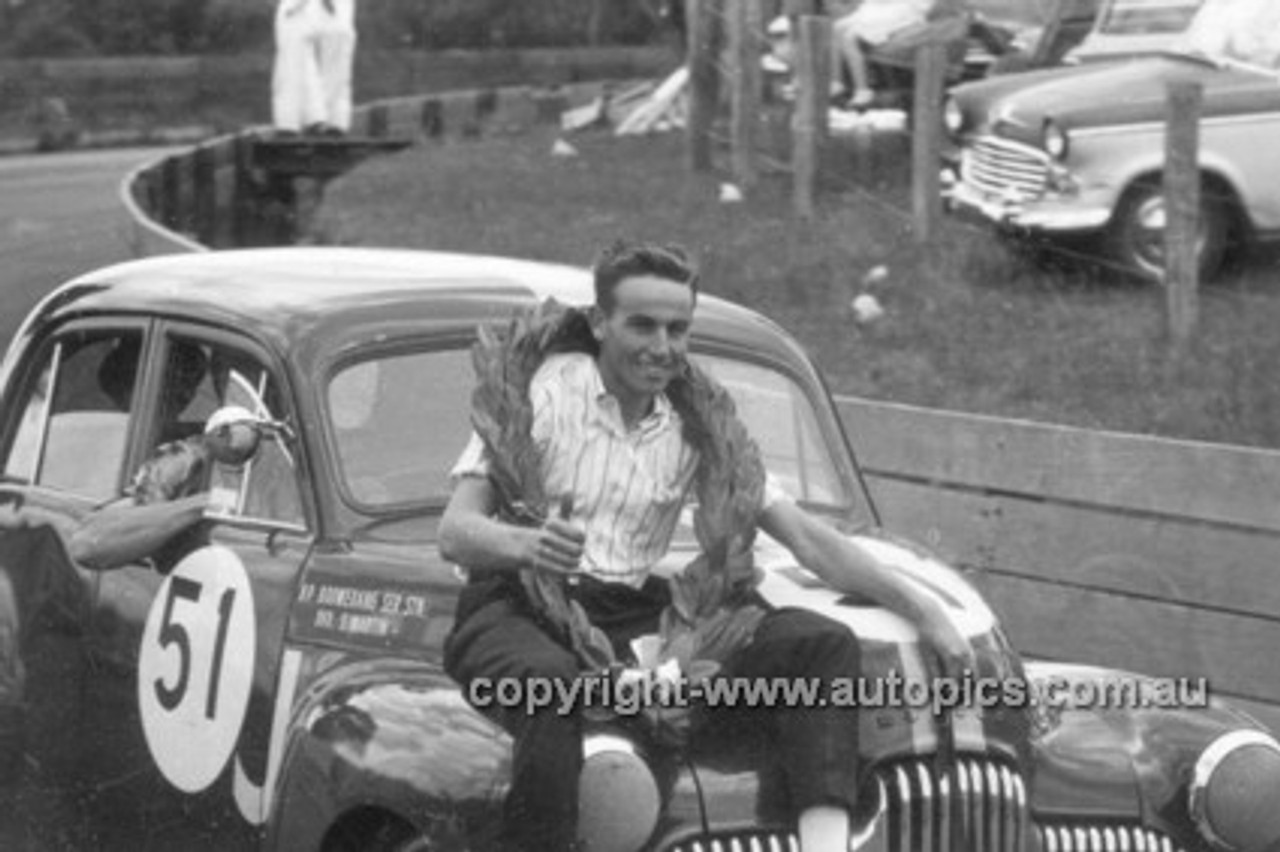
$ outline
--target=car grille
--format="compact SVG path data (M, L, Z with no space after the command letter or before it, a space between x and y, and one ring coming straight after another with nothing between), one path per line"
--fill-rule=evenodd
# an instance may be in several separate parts
M1037 199L1045 192L1048 175L1048 159L1044 152L1029 146L992 136L982 136L963 150L960 175L965 182L985 193L1010 200L1021 201Z
M954 774L940 779L931 760L915 760L895 763L876 772L887 797L880 832L888 839L891 852L1022 852L1021 837L1028 818L1025 785L1020 775L1002 763L983 760L961 760ZM776 831L738 831L683 841L671 848L669 852L796 852L799 846L793 834Z
M1160 833L1152 830L1134 826L1085 827L1078 826L1037 826L1043 852L1112 852L1117 849L1126 852L1183 852L1182 848Z
M795 835L782 832L737 832L730 834L717 835L711 838L687 841L670 848L670 852L799 852L799 843Z

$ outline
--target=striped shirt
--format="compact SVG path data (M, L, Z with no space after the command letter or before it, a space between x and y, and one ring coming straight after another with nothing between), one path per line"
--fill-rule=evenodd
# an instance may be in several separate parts
M565 494L573 496L573 520L584 525L586 536L583 570L603 580L639 586L669 548L682 509L692 494L699 453L682 437L680 417L663 394L656 398L653 412L629 430L625 424L617 399L607 392L596 363L590 355L577 353L550 356L533 377L529 391L533 410L532 436L541 454L541 469L552 506ZM454 477L487 475L488 469L482 442L475 434L453 470ZM785 497L772 481L766 493L766 504Z

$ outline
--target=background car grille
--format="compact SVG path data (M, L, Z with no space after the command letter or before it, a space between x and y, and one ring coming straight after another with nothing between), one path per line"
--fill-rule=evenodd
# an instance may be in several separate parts
M889 839L890 852L1023 852L1021 837L1028 820L1025 784L1017 772L1001 763L983 760L962 760L951 775L940 778L931 759L898 762L877 771L888 799L881 830ZM732 832L683 842L671 848L671 852L797 852L797 839L787 832Z
M1048 168L1047 155L1038 149L992 136L982 136L962 151L961 176L965 182L986 193L1013 200L1031 200L1041 197L1047 184Z
M1183 852L1183 848L1158 832L1134 826L1082 827L1078 826L1037 826L1044 852L1111 852L1115 850L1126 850L1130 852Z

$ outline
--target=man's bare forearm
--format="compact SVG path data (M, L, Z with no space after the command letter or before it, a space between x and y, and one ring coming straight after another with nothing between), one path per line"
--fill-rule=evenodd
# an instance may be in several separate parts
M177 535L202 520L208 500L208 495L203 493L170 501L144 505L123 502L107 506L86 516L68 538L68 551L75 561L93 570L109 570L147 558Z
M444 559L468 568L513 571L530 568L569 572L578 570L583 551L585 532L566 518L550 518L539 527L516 526L497 519L494 514L496 499L492 485L486 479L468 478L459 482L441 521L439 533L439 550Z
M764 530L789 548L800 564L838 591L862 595L895 612L914 623L956 670L970 663L971 652L966 641L951 623L940 601L892 568L856 542L847 538L828 525L793 505L787 504L767 509L761 519Z
M441 523L440 532L440 553L446 560L468 568L514 571L530 567L527 544L522 540L530 535L530 530L505 523L495 518L467 512L447 512Z

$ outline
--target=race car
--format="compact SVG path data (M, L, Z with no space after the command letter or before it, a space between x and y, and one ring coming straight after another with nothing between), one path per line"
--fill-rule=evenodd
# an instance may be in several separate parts
M311 247L196 253L134 261L85 274L51 292L24 321L0 367L0 759L0 836L26 839L45 849L491 850L510 774L510 740L444 673L440 660L466 573L437 554L436 531L450 491L448 472L469 438L476 329L547 301L580 306L593 298L589 273L573 267L503 258L410 251ZM1280 846L1280 743L1242 711L1193 693L1165 702L1152 679L1095 667L1025 660L1012 648L990 607L956 569L883 527L822 376L794 338L756 312L705 294L698 301L690 354L730 391L774 478L798 501L936 595L974 647L983 680L1023 688L990 701L882 700L858 708L865 781L852 849L990 852L1111 849L1264 852ZM798 848L768 743L696 740L685 748L650 740L621 711L588 719L581 827L592 850L777 850ZM87 514L120 497L157 445L203 433L211 422L256 423L250 458L217 473L199 535L172 561L150 556L108 571L72 560L67 537ZM871 602L837 595L802 570L785 550L761 535L755 554L761 595L774 605L811 607L847 625L862 644L862 675L889 682L922 679L929 661L913 626ZM1137 685L1138 697L1123 704L1080 700L1114 682ZM687 528L660 570L678 570L697 547Z

